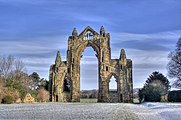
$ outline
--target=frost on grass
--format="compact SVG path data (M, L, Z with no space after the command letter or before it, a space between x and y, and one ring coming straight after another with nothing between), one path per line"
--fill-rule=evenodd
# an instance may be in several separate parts
M134 113L128 110L122 110L118 111L118 112L115 117L114 120L139 120L138 116Z

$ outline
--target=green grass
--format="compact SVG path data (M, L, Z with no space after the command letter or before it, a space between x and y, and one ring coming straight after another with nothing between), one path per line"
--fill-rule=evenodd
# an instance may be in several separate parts
M133 103L139 103L139 99L138 98L134 98L136 99L133 99Z
M97 99L95 98L82 98L81 97L80 102L85 103L97 103ZM139 103L139 99L135 98L137 99L133 99L133 103Z
M97 99L93 98L82 98L81 97L80 102L85 103L97 103Z

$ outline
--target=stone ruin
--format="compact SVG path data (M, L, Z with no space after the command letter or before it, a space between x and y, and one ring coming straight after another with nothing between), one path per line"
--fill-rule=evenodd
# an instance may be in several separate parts
M30 92L29 94L28 92L23 100L24 103L31 103L35 102L35 98L31 96Z
M102 26L99 33L95 32L89 25L79 35L75 27L72 34L68 39L68 45L67 56L66 61L62 61L61 58L60 52L58 51L55 62L50 68L49 81L50 101L55 102L80 102L80 62L82 55L83 51L88 47L92 47L96 53L96 56L98 60L98 102L129 102L129 103L133 102L133 94L132 71L132 60L126 58L126 54L124 49L121 50L119 59L111 59L110 36L110 34L105 32L104 26ZM117 91L113 92L109 91L109 83L112 76L116 78L117 87Z

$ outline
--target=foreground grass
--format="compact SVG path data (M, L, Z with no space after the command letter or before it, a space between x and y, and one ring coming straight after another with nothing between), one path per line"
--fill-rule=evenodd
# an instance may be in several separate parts
M117 112L114 117L114 118L111 119L115 120L139 120L138 116L136 114L129 110L130 106L131 105L124 104L118 107L122 107L122 109ZM97 99L93 98L94 99L86 98L81 98L80 101L82 103L97 103ZM139 103L139 100L138 99L134 99L134 103Z
M122 110L118 112L115 117L114 120L139 120L138 116L134 113L128 110Z

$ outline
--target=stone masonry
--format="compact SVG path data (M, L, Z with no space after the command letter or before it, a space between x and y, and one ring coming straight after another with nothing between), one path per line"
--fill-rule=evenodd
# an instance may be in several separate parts
M95 31L88 25L79 35L75 27L72 33L72 36L69 36L68 41L67 60L62 62L60 52L58 51L55 62L55 64L51 65L50 70L49 82L50 100L53 102L80 102L80 60L82 56L83 51L88 47L92 47L96 53L96 56L98 60L98 82L99 86L98 91L98 102L133 102L133 94L132 71L132 60L126 58L126 54L124 49L121 50L119 59L111 59L110 36L110 34L105 32L104 26L102 26L99 34ZM114 94L109 91L109 83L112 76L116 77L117 90ZM113 95L115 101L111 98Z

